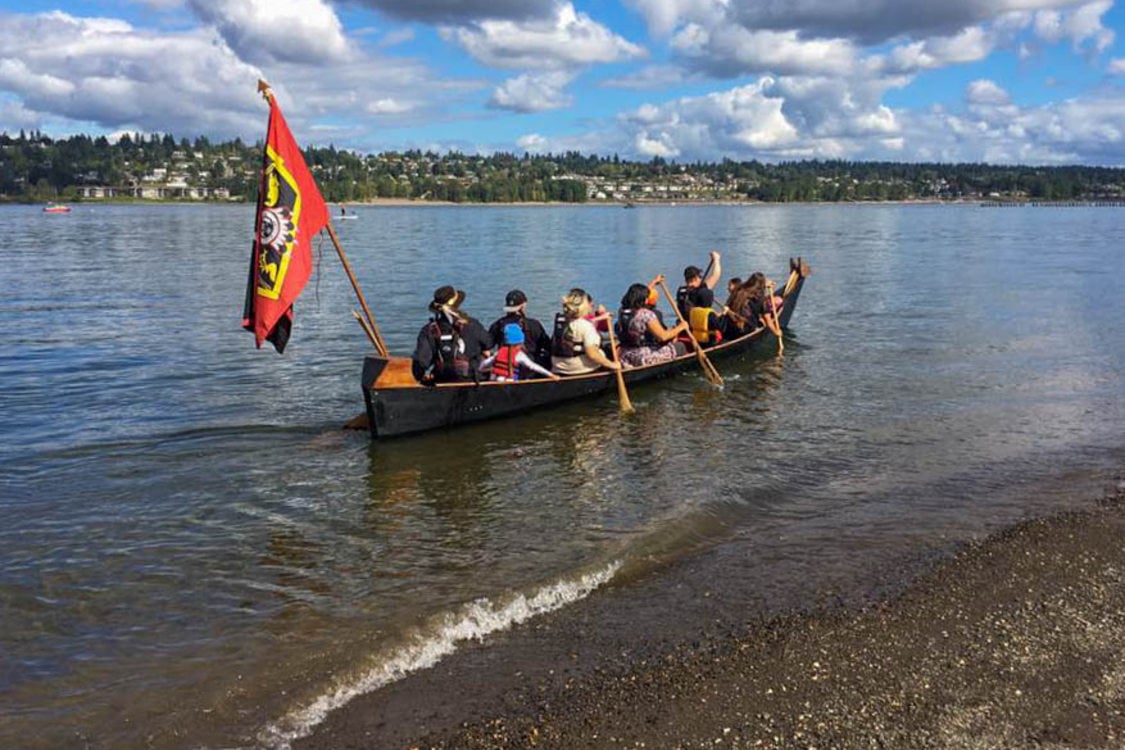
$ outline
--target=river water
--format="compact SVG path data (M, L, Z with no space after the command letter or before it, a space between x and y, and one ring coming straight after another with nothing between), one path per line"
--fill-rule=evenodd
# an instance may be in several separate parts
M1125 212L1107 208L990 209L971 206L456 207L359 208L360 218L338 229L391 350L409 353L434 287L450 282L469 291L465 308L488 324L513 285L528 293L533 314L548 322L563 290L581 284L612 308L629 283L704 262L710 249L723 251L724 278L759 270L783 280L789 255L803 255L814 267L792 320L783 360L766 353L720 365L727 386L717 390L696 374L635 389L636 415L622 419L612 396L501 422L382 444L338 427L362 408L359 366L369 346L351 315L355 300L328 244L298 310L293 339L285 355L259 350L239 326L253 222L249 206L79 206L68 216L46 216L34 207L1 207L0 273L0 747L277 747L312 730L333 707L436 663L460 646L591 596L608 596L705 550L758 550L760 566L740 564L724 584L733 606L761 610L796 604L813 583L898 560L903 548L934 549L1088 499L1120 472L1125 446ZM864 573L851 586L877 585Z

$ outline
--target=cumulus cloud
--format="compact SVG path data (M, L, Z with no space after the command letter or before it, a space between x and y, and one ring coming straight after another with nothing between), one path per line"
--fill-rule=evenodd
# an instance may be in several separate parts
M628 0L629 4L638 10L646 20L651 32L657 35L664 36L671 34L681 24L696 23L706 26L716 25L726 19L730 0Z
M929 112L915 112L907 115L911 158L919 160L966 161L1045 164L1086 163L1122 165L1125 144L1125 93L1114 92L1102 97L1087 96L1038 106L1021 108L1013 105L989 106L971 106L967 113L949 112L939 108Z
M690 158L709 152L727 153L778 149L794 142L798 133L782 112L783 99L767 95L766 91L773 83L773 79L764 77L756 83L700 97L685 97L663 105L647 105L621 116L621 125L632 133L632 141L639 156L684 157Z
M628 74L604 80L601 85L610 88L641 90L659 89L674 84L678 84L699 79L699 75L688 71L680 66L672 65L648 65Z
M1102 25L1102 17L1113 5L1112 0L1097 0L1081 6L1070 12L1063 12L1053 9L1036 12L1034 19L1034 29L1039 37L1050 43L1069 41L1077 51L1089 43L1095 52L1104 52L1114 41L1114 32Z
M830 158L1046 164L1071 163L1122 164L1125 159L1125 92L1115 90L1041 106L1021 107L1013 104L1007 92L993 81L981 79L967 85L963 108L951 109L941 106L920 110L895 109L880 102L884 92L902 81L892 77L873 82L858 78L851 81L829 76L762 76L756 83L702 96L646 104L619 116L616 122L573 137L528 136L524 148L556 152L583 147L603 153L615 152L634 158L660 157L681 160L729 158L774 161L797 158Z
M275 61L315 63L342 59L348 52L349 47L340 22L332 8L323 0L290 0L280 3L269 0L188 0L188 4L201 20L215 28L233 51L246 61L264 63Z
M360 4L401 19L436 24L464 24L487 20L510 20L519 22L539 18L549 18L554 14L557 0L355 0Z
M532 152L539 152L548 145L548 140L541 135L536 133L532 133L519 137L516 142L519 149Z
M856 63L856 50L849 41L837 39L802 39L796 31L750 31L740 26L722 26L709 29L697 24L689 24L671 40L672 48L699 67L713 75L725 77L759 72L816 74L821 73L847 74Z
M748 30L801 31L804 38L846 38L867 45L881 43L902 36L920 38L951 35L967 27L1000 18L1009 13L1065 8L1080 5L1084 0L945 0L939 3L928 0L791 0L787 2L763 2L755 0L631 0L631 4L643 15L653 33L668 34L683 25L695 23L713 28L724 25L736 25Z
M563 89L573 80L573 75L563 71L550 71L545 73L521 75L505 82L495 90L488 104L490 107L524 113L538 112L566 107L572 103L572 99Z
M1008 93L994 82L986 79L979 79L970 83L966 90L966 100L971 104L994 105L1001 105L1008 104L1010 100Z
M954 36L944 37L936 37L895 47L886 58L887 69L894 72L905 73L938 68L954 64L961 64L982 60L990 54L993 48L994 37L981 27L975 26L963 30Z
M268 73L292 123L301 125L318 116L333 116L351 137L363 137L372 117L395 124L433 118L437 97L448 99L480 88L480 82L437 78L423 65L406 59L351 58L318 66L277 61L264 68L245 62L211 29L171 32L140 29L118 20L75 17L59 12L36 15L0 15L0 90L20 105L3 108L0 128L25 126L32 115L38 123L60 119L95 123L104 128L209 135L213 137L259 137L263 126L263 105L253 86L258 78Z
M1115 58L1110 61L1107 67L1107 72L1111 75L1116 75L1120 76L1125 75L1125 58Z
M557 5L551 18L519 22L508 20L488 20L461 27L444 27L441 31L444 38L456 41L471 55L483 64L498 68L515 69L537 69L558 68L596 63L607 63L643 56L642 48L615 34L583 13L578 13L570 2Z
M173 123L184 123L175 129L222 133L243 133L256 106L252 83L261 72L238 59L225 45L217 44L210 34L200 31L166 34L142 32L121 21L102 19L79 19L58 11L36 16L0 16L0 88L18 97L26 109L51 116L103 123L107 126L128 125L152 131L173 129ZM41 44L41 39L51 39L51 44Z

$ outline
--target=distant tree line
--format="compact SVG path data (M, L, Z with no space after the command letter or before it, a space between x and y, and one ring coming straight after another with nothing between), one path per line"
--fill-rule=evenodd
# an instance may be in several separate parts
M461 202L582 202L591 198L589 185L627 186L635 191L646 185L689 185L693 195L701 199L749 199L772 202L865 201L994 197L1043 200L1121 200L1125 193L1125 169L1089 166L1052 167L810 160L768 164L757 161L679 162L658 158L636 161L571 152L543 155L500 153L485 156L451 152L443 154L413 150L366 155L329 146L305 149L305 156L326 199L333 202L365 201L376 197ZM238 139L214 144L205 137L176 139L168 134L124 134L113 144L104 136L77 135L55 140L36 131L0 135L0 200L35 201L75 198L83 186L127 186L174 176L195 187L225 188L235 200L253 200L256 196L262 144L247 144Z

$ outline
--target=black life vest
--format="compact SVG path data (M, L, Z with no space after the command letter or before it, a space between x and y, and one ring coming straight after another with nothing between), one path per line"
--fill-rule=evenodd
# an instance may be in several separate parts
M433 339L436 361L434 367L435 379L448 381L469 378L473 375L471 364L465 353L465 346L461 337L459 323L450 323L444 316L438 315L428 326L429 335Z
M572 321L561 312L556 314L554 321L554 327L552 337L552 355L561 358L568 358L580 356L584 353L584 346L582 342L575 342L567 337L567 331Z
M617 324L617 332L624 346L634 348L645 346L660 346L660 342L653 336L646 325L642 334L638 334L632 330L632 323L639 309L620 309Z
M514 381L519 379L519 372L520 368L516 361L518 355L523 349L523 345L501 345L492 364L492 373L494 378Z
M676 299L676 304L685 320L690 320L691 310L695 306L692 298L693 296L694 288L685 285L677 288Z

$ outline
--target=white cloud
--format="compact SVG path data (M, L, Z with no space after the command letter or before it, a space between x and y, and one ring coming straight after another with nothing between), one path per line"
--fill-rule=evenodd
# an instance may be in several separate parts
M1107 67L1107 72L1111 75L1116 75L1120 76L1125 75L1125 58L1115 58L1110 61Z
M699 79L698 75L690 73L680 66L670 65L648 65L626 75L603 80L601 85L605 87L639 90L654 90L663 88L673 84L678 84Z
M520 21L536 18L547 18L555 12L556 0L354 0L359 4L399 18L433 24L464 24L489 19L504 19Z
M1061 12L1057 10L1044 10L1036 13L1034 19L1034 30L1039 37L1050 43L1058 43L1062 41L1070 41L1075 50L1081 49L1089 42L1097 53L1103 52L1114 42L1115 33L1102 24L1102 17L1113 5L1112 0L1097 0L1083 5L1071 12Z
M189 6L204 22L214 26L228 44L242 59L253 62L279 61L313 63L340 60L348 54L349 48L342 26L331 6L322 0L287 0L281 3L270 0L188 0Z
M731 76L763 72L809 74L846 74L856 65L856 49L850 42L840 39L802 39L796 31L750 31L739 26L719 26L709 29L694 23L688 25L674 36L670 43L673 49L697 66L714 75Z
M646 105L621 116L621 125L630 133L637 152L643 156L684 156L691 158L705 154L740 152L758 149L771 150L791 143L797 138L797 131L782 112L783 99L766 94L774 79L764 77L756 83L698 97L685 97L663 105Z
M411 106L404 102L389 97L370 102L366 107L366 111L374 115L401 114L410 110Z
M379 40L379 47L384 48L392 47L412 41L415 37L414 29L410 27L403 28L394 30L387 33Z
M672 134L666 131L661 131L651 136L646 130L635 135L634 144L637 155L644 157L676 158L681 153L674 143L674 138Z
M330 134L357 142L371 137L371 116L393 125L431 120L448 101L484 85L476 82L437 77L422 64L403 58L352 57L327 64L272 62L267 69L244 62L212 29L172 32L139 29L114 19L80 18L57 12L38 15L0 15L0 92L18 103L19 109L4 107L0 127L26 127L31 116L39 123L63 120L95 124L107 130L122 129L192 135L260 137L264 126L264 106L254 89L258 77L270 77L294 129L309 133L312 118L330 115L338 128Z
M525 113L538 112L566 107L572 103L572 98L562 90L573 80L573 75L563 71L550 71L538 74L524 74L505 82L495 90L489 102L491 107Z
M890 71L904 73L939 68L954 64L961 64L979 61L988 56L993 49L994 37L980 26L973 26L965 29L953 36L945 37L935 37L895 47L886 58L887 66Z
M456 41L471 55L484 64L495 68L539 70L597 63L607 63L639 57L645 54L642 48L615 34L583 13L578 13L570 2L558 4L554 18L519 22L508 20L488 20L462 27L445 27L440 30L444 38Z
M1008 93L994 82L986 79L978 79L970 83L966 90L966 99L970 104L993 105L1002 105L1007 104L1011 101Z
M1102 97L1088 96L1040 106L1022 108L1011 105L971 107L969 112L961 115L942 111L909 113L906 117L909 149L907 154L910 159L937 159L945 161L985 161L997 163L1059 164L1066 163L1122 164L1125 148L1125 92L1112 92Z
M645 18L651 33L661 36L669 35L681 24L691 22L709 26L722 22L726 15L729 4L728 0L628 0L629 4L635 7Z
M517 145L521 150L533 152L541 152L547 146L548 142L546 138L536 133L533 133L522 136L516 140Z
M1063 9L1083 4L1089 0L925 0L790 0L786 2L766 2L755 0L628 0L644 16L652 33L669 36L677 29L693 23L712 29L735 25L746 30L800 31L803 38L846 38L866 45L879 43L905 36L920 38L951 35L967 27L993 21L1013 13L1024 13L1046 9Z
M0 88L18 97L25 108L43 115L98 122L110 127L126 125L151 131L244 132L256 107L252 83L261 72L239 60L223 43L216 44L211 34L202 31L160 34L138 31L120 21L105 19L82 19L56 12L35 16L0 16L0 49L5 57L0 64Z

